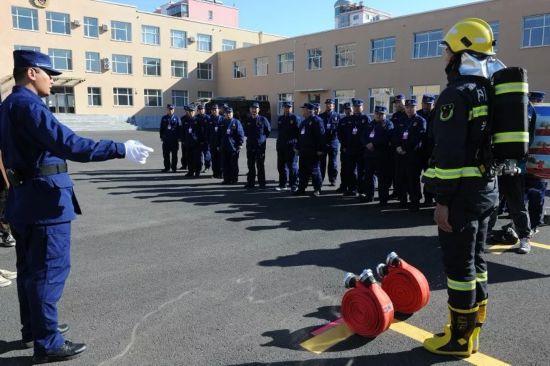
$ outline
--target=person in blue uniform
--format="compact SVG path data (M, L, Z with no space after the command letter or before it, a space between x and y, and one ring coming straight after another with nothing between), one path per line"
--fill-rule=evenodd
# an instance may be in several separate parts
M208 142L210 150L212 164L212 168L213 178L222 179L221 159L220 154L219 139L220 127L224 117L220 115L219 108L218 104L214 104L210 106L210 117L208 127Z
M162 117L160 125L160 138L162 142L162 146L164 167L163 172L167 172L171 169L175 173L177 169L178 156L179 140L181 133L181 122L174 112L174 106L171 104L167 104L167 114Z
M298 159L297 148L299 132L299 125L302 119L293 113L292 102L283 102L283 115L279 116L278 121L278 132L276 144L277 158L277 165L279 176L279 184L275 189L278 191L284 191L290 189L294 192L298 189Z
M49 95L53 82L52 76L62 74L53 68L49 56L35 51L19 50L13 52L14 66L13 75L16 84L0 108L0 149L10 184L6 209L6 219L11 226L16 242L17 269L18 273L17 283L22 329L22 344L34 345L33 363L61 361L76 357L86 349L86 345L65 340L58 327L57 303L60 299L70 268L70 253L71 223L81 211L73 189L73 183L69 175L66 160L85 162L122 158L144 164L149 154L153 150L132 139L123 143L106 140L95 141L79 136L58 121L41 99Z
M405 107L405 97L403 94L399 94L394 97L393 103L394 111L394 112L390 118L391 122L395 125L394 126L398 123L400 119L406 116Z
M373 123L368 124L363 130L361 137L361 142L364 147L364 156L365 176L364 180L365 184L365 202L372 202L374 195L374 174L378 179L378 193L381 206L386 205L389 198L389 188L391 175L393 168L393 159L391 159L392 152L391 141L393 127L393 123L385 118L387 110L386 106L376 106L375 110Z
M332 98L325 101L325 111L320 114L319 116L323 121L325 129L325 149L323 154L321 157L321 170L322 180L324 181L326 173L328 172L329 185L334 186L338 175L338 166L337 162L339 143L337 132L340 115L335 110L335 102Z
M537 228L544 223L544 204L547 187L547 181L531 174L526 174L525 179L526 196L528 205L528 209L532 233L534 234L538 232ZM530 139L531 141L534 137L537 115L534 105L544 102L545 92L537 91L533 91L529 93L529 101L528 112L530 131ZM522 250L528 252L527 247Z
M292 193L296 195L304 195L311 177L314 190L313 194L314 198L320 196L322 183L320 168L320 156L322 155L324 140L324 127L321 119L314 115L314 105L311 103L304 103L302 107L304 120L300 123L300 130L298 139L299 161L299 186L297 191Z
M408 99L405 103L406 116L400 119L394 129L393 140L393 145L395 153L395 168L394 183L399 194L400 207L407 208L407 192L410 200L408 207L410 211L418 211L420 207L421 191L420 187L421 165L421 149L426 129L426 121L416 113L417 102L413 99Z
M204 127L194 114L195 110L195 106L185 106L186 114L185 120L182 119L182 126L188 160L188 172L185 177L199 177L202 169L202 157L204 145L205 144Z
M351 116L352 112L351 103L347 102L343 104L344 114L339 121L337 128L337 133L340 144L340 164L341 168L340 175L340 180L341 182L339 188L334 192L338 193L342 193L344 195L354 194L351 189L351 183L349 177L346 173L351 169L346 166L351 162L347 159L348 143L347 136L345 132L351 122Z
M182 155L181 162L182 166L181 169L186 169L191 169L190 157L187 144L186 143L186 137L189 125L192 125L194 118L195 113L195 109L193 105L185 105L184 108L184 114L181 118L181 125L180 132L181 130L180 140L182 141L181 145L182 149ZM193 173L189 174L191 172L188 170L188 175L192 177Z
M254 188L257 174L258 185L262 189L266 189L265 166L265 158L267 139L271 131L271 126L267 118L259 114L260 108L258 103L255 102L249 107L250 115L246 117L244 124L244 132L246 137L247 159L247 164L248 168L246 188L250 189Z
M433 138L432 134L433 122L435 111L434 107L435 99L433 95L425 94L422 98L422 106L421 110L416 113L426 120L426 131L424 140L421 148L422 162L422 170L426 170L428 167L429 160L432 154L433 148ZM424 205L434 205L434 198L433 194L424 188L423 192L424 196Z
M201 127L202 131L202 135L201 148L202 151L201 156L201 167L204 166L204 170L202 170L202 173L206 173L210 170L212 162L210 147L209 142L209 128L210 116L205 113L205 107L200 103L197 107L197 111L195 115L195 118Z
M364 153L365 148L361 141L361 136L363 131L371 122L370 118L365 114L363 112L364 101L359 99L352 100L353 113L351 119L353 122L353 127L350 131L348 128L348 141L349 145L348 154L348 158L352 158L352 166L355 166L356 173L352 175L352 182L355 181L358 196L360 201L365 202L367 199L365 192L367 182L364 181L365 176ZM374 185L374 181L368 183Z
M228 106L224 106L224 118L220 127L220 148L223 179L222 184L234 184L238 182L238 177L239 171L238 162L240 150L244 141L244 131L241 122L233 117L233 109Z

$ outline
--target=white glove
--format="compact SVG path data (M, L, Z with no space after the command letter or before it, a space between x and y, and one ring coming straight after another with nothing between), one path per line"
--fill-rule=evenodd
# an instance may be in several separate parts
M149 155L149 152L153 152L153 149L144 145L140 141L134 140L129 140L124 142L125 150L125 159L136 163L145 164L146 160Z

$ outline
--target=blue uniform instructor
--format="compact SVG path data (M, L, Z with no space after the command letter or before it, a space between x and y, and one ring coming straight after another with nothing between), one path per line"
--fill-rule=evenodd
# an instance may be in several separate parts
M35 51L19 50L13 52L14 64L13 74L16 84L11 93L0 108L0 149L10 184L7 201L6 216L17 242L16 247L18 278L17 282L22 328L22 339L24 344L34 345L34 363L42 363L67 360L76 357L85 350L87 346L65 340L58 327L57 303L60 299L70 268L70 245L71 223L81 212L73 188L73 182L69 176L66 160L85 162L123 158L142 164L153 150L137 141L131 140L121 143L108 140L95 141L78 136L71 130L57 121L41 98L48 96L53 82L52 76L62 74L53 68L49 56Z

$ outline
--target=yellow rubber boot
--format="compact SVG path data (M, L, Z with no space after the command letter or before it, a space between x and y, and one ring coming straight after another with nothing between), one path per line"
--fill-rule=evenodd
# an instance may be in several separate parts
M479 310L478 310L476 322L476 327L475 327L472 335L473 339L473 353L477 352L479 348L479 337L481 328L484 323L485 323L486 319L486 314L488 298L478 303Z
M457 309L449 306L451 324L445 326L443 334L439 334L425 340L423 345L425 349L435 354L468 357L473 353L473 332L476 326L476 322L478 310L478 306L471 309Z

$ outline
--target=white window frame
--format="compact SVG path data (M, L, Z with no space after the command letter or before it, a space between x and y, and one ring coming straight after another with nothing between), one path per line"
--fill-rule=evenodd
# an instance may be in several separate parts
M213 97L213 92L211 91L197 91L197 98L200 99L212 99Z
M442 56L443 49L440 45L443 38L443 31L439 29L437 30L433 30L413 33L413 52L412 59L420 59L440 57ZM426 37L426 39L418 40L419 37ZM426 52L420 52L425 48ZM435 50L435 54L429 50Z
M130 55L114 54L113 53L111 62L112 68L114 74L129 75L133 74L132 73L132 56ZM119 69L119 63L121 68L122 67L126 68L127 72L120 72Z
M223 39L222 42L222 51L226 51L235 49L237 46L237 42L233 40L225 39Z
M89 38L99 38L99 22L98 18L92 17L87 17L85 16L83 20L84 26L84 37Z
M197 63L197 79L202 80L213 80L213 65L210 63ZM200 77L200 76L202 72L207 72L208 78L204 78ZM208 67L206 68L202 68L203 65L208 65Z
M528 16L523 17L523 23L522 28L523 32L522 41L522 48L528 48L537 47L550 46L550 12L545 14L540 14ZM540 33L540 43L534 44L533 39L533 33L538 30ZM534 25L527 28L526 26L528 22L535 22L538 18L542 18L542 25ZM546 37L548 39L546 43L545 42ZM528 39L528 42L525 41Z
M334 67L339 68L350 67L355 66L356 62L355 57L356 59L356 43L349 43L345 44L336 45L334 49L335 50Z
M160 44L160 27L149 25L142 25L142 26L141 32L142 44L149 45L159 46Z
M171 60L171 76L175 78L184 79L188 78L188 65L187 61L179 60ZM181 76L177 75L177 74L180 69L181 71Z
M197 50L201 52L212 52L212 35L204 34L199 34L201 33L197 34Z
M351 89L347 89L343 90L335 90L334 92L334 96L336 108L337 113L344 113L344 111L343 104L347 102L351 103L351 99L355 98L355 90Z
M371 54L370 63L382 63L393 62L395 61L396 43L396 36L381 38L371 40Z
M171 47L173 48L182 49L187 48L187 33L186 31L178 30L171 29L170 31ZM176 44L177 41L181 41L184 45L181 47Z
M133 88L114 87L113 90L113 94L114 106L121 107L131 107L134 105L133 100ZM127 98L128 103L126 104L121 104L120 102L120 98Z
M278 115L282 115L284 112L283 103L288 102L294 104L294 95L291 93L280 93L278 94L277 111Z
M143 75L146 76L161 76L161 58L143 57Z
M320 48L313 48L307 50L306 61L306 66L307 70L313 71L314 70L321 70L322 68L322 49Z
M37 9L28 8L15 6L12 6L11 9L12 20L12 24L13 28L20 30L39 31L39 26L38 13ZM27 19L31 20L30 21L30 28L26 28L21 26L22 25L22 21Z
M100 73L101 71L101 63L100 56L99 52L87 51L85 52L86 72L91 73Z
M46 17L47 31L48 33L64 35L71 35L71 27L70 14L57 12L46 11Z
M262 57L258 57L254 59L254 76L266 76L268 75L269 67L269 59L266 55Z
M246 64L244 60L233 61L233 79L247 78L246 77L247 72L246 68Z
M98 107L102 106L102 102L101 87L89 87L87 88L87 92L88 106L91 107ZM99 102L100 103L95 103L96 98L98 98Z
M52 48L48 49L48 54L52 62L52 65L54 69L66 71L73 71L72 54L72 50Z
M163 106L162 95L162 90L158 89L144 89L144 106L147 107L161 107Z
M172 104L176 107L184 107L184 106L189 104L189 94L187 90L172 90Z
M132 24L127 22L112 20L111 23L111 40L121 42L132 42Z
M294 52L287 52L278 55L278 74L294 73Z
M40 52L40 47L33 46L19 45L15 45L14 48L14 50L27 50L31 51Z
M369 88L369 113L374 113L375 106L385 106L389 111L390 109L391 101L391 97L394 93L394 88L386 87L388 88Z

